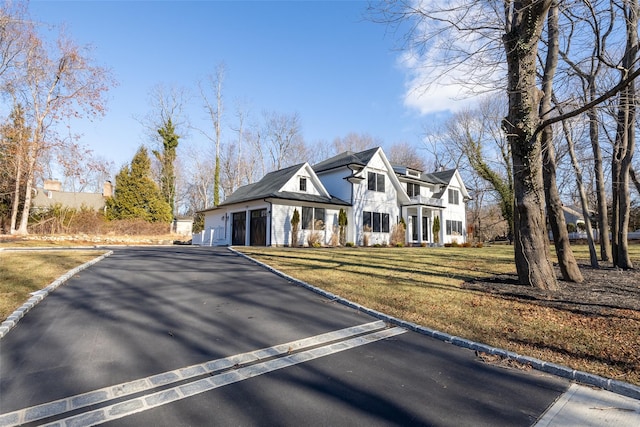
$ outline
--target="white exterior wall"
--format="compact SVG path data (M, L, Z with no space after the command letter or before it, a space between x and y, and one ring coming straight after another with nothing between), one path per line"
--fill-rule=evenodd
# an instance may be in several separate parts
M385 213L389 214L390 229L396 222L400 215L400 208L398 204L398 196L396 188L393 186L390 174L396 174L393 170L389 171L378 153L371 160L368 166L363 170L362 175L366 178L358 184L354 185L354 193L353 208L349 224L354 224L354 227L350 227L350 235L347 240L354 242L359 245L363 245L363 212L367 211ZM368 172L373 172L385 175L385 192L381 192L368 190L368 182L367 180ZM376 232L371 232L369 238L369 244L373 245L377 243L384 244L388 244L390 233Z
M325 208L325 229L320 231L323 245L331 245L335 225L335 232L338 233L338 219L339 209L330 208L325 205L309 203L302 203L297 205L279 204L274 203L272 208L273 214L271 236L271 241L273 246L290 246L292 242L292 232L291 219L296 208L302 220L302 207ZM307 238L314 231L310 230L301 230L302 225L301 223L298 238L298 246L308 246Z
M299 172L293 177L282 187L281 191L295 192L302 193L317 195L321 194L317 189L311 177L306 168L301 168ZM305 193L300 191L300 178L303 177L307 179L306 189Z
M442 196L445 208L443 211L441 221L441 227L442 243L452 243L454 240L458 243L462 243L466 242L466 205L464 201L462 192L457 181L454 176L451 184ZM462 223L462 235L447 235L446 220L461 221ZM448 189L458 190L459 204L450 204L448 201Z
M212 211L205 212L204 217L204 230L200 233L201 239L201 245L206 246L221 246L230 244L230 234L228 231L225 235L225 230L230 219L227 215L227 210L224 208L220 208Z

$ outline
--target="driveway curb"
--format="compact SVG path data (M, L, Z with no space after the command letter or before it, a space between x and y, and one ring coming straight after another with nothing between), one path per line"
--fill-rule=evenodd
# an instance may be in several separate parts
M538 359L455 336L396 318L358 304L292 277L276 269L232 248L228 247L230 251L252 262L297 285L312 291L329 299L384 321L439 340L461 347L497 356L529 365L534 369L584 384L593 386L632 398L640 400L640 387L629 383L604 377L552 363Z
M93 265L114 253L112 251L108 251L108 252L75 268L70 270L61 276L46 287L38 291L31 293L32 297L28 299L25 303L8 316L7 319L0 324L0 339L2 339L10 330L14 328L22 317L40 302L48 295L76 274L81 271ZM54 250L65 250L57 248Z

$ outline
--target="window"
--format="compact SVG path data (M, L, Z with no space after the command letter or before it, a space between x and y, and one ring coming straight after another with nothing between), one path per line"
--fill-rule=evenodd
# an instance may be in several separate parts
M377 212L374 212L373 215L373 231L376 232L380 232L381 230L381 213Z
M304 230L308 230L312 229L313 223L313 208L309 207L302 207L302 229Z
M383 232L388 233L390 230L390 215L386 213L363 211L363 227L369 227L369 231L378 232Z
M299 182L299 190L302 192L306 192L307 190L307 178L305 177L300 177Z
M371 231L372 227L372 212L364 211L363 214L363 228L364 228L368 227Z
M325 228L325 209L323 208L315 208L314 211L314 229L319 230L324 230Z
M409 197L413 197L421 195L420 194L420 185L415 183L407 183L407 193Z
M462 221L460 221L446 220L446 234L449 235L462 235Z
M325 230L325 208L318 208L306 207L302 206L302 230Z
M372 172L368 172L368 190L380 192L385 192L385 175Z
M459 194L458 190L450 189L448 191L448 203L458 205L459 203Z
M390 230L390 218L389 214L385 213L383 213L382 216L382 232L384 232L388 233Z

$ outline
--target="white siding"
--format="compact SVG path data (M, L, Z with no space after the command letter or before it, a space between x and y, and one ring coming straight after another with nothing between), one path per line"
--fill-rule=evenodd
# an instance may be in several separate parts
M317 195L321 194L312 179L306 168L301 168L299 172L293 177L282 187L281 191L293 192ZM306 178L306 191L300 191L300 178Z

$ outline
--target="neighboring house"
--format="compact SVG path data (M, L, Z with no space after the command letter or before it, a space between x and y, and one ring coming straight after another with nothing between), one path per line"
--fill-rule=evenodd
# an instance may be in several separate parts
M393 167L380 147L356 153L346 152L312 166L306 162L267 174L258 182L241 187L218 206L204 211L204 232L194 237L194 244L220 245L291 246L292 232L291 219L296 208L300 215L298 245L306 245L310 234L320 234L322 244L331 244L338 232L338 216L340 209L345 209L348 221L345 240L362 246L367 232L369 244L388 244L393 226L403 218L407 225L406 239L409 244L435 243L432 228L434 217L440 216L441 229L437 241L441 243L464 242L466 237L465 202L470 198L457 170L427 174L417 170L399 166Z
M78 209L85 208L98 211L105 210L105 199L113 195L113 188L111 182L107 181L103 187L103 193L71 192L62 191L62 183L56 180L45 180L42 188L36 188L34 196L31 203L31 209L35 211L42 210L58 205L69 208Z

